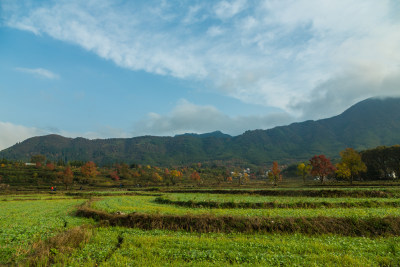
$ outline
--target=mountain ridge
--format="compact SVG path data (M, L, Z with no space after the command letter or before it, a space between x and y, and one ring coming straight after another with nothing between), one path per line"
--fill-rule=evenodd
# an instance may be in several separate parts
M330 157L337 157L339 152L347 147L352 147L357 150L363 150L382 145L400 144L400 98L372 98L359 102L340 114L330 118L293 123L286 126L279 126L266 130L250 130L238 136L231 136L218 131L202 134L185 134L172 137L146 136L127 138L98 139L92 140L81 138L67 138L55 134L30 138L26 140L0 152L0 157L28 161L33 154L43 154L50 160L60 160L69 161L78 160L87 161L91 160L99 164L109 164L121 162L156 165L158 166L183 165L200 162L216 162L220 164L247 164L254 165L269 164L275 160L283 163L287 163L306 160L316 154L324 154Z

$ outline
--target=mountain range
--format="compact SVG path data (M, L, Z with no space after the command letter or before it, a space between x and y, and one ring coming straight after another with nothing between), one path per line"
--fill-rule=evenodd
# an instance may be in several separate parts
M81 161L93 161L101 165L110 164L120 162L155 165L159 166L184 165L200 162L212 162L220 164L263 165L276 161L283 163L289 163L307 160L314 155L324 154L330 157L339 157L339 152L350 146L358 151L383 145L389 145L400 144L400 98L371 98L358 103L348 109L340 115L326 119L297 123L266 130L251 130L237 136L231 136L218 131L204 134L187 134L168 137L145 136L130 138L99 139L91 140L83 138L68 138L57 135L50 135L30 138L0 152L0 158L28 161L32 155L43 154L48 160Z

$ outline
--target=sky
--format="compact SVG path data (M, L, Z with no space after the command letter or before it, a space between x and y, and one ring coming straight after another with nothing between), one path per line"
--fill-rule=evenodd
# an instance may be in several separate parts
M314 120L338 115L353 104L370 97L400 96L400 1L394 0L179 0L172 1L154 0L121 1L82 0L0 0L0 151L35 135L58 134L68 137L103 138L132 137L145 135L166 136L187 133L204 133L219 130L230 135L238 135L248 130L265 129L306 120Z

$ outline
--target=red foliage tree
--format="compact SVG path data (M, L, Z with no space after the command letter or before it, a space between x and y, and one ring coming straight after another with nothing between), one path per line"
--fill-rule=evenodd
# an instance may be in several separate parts
M323 155L322 155L315 156L308 161L310 161L311 169L311 175L315 177L319 177L319 178L322 184L323 183L325 178L336 171L336 169L332 164L330 160Z
M110 174L111 179L115 181L119 181L120 180L120 176L119 178L117 171L112 171Z
M49 163L46 164L46 169L51 170L51 171L55 169L55 165L54 164L49 162Z

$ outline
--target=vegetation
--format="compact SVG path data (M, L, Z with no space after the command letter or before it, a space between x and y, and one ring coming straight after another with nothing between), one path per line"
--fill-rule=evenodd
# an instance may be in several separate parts
M394 180L400 178L400 146L398 145L389 147L381 146L374 149L370 149L362 152L361 157L367 168L366 172L361 175L367 180L377 179L384 180L390 179Z
M329 159L324 156L326 155L318 155L320 156L315 156L312 158L310 160L311 169L310 173L315 177L320 180L321 183L324 183L325 179L328 175L330 175L335 172L335 168L332 164Z
M380 188L381 192L392 192L394 198L361 198L276 197L245 194L244 190L237 190L242 194L176 193L160 193L161 197L146 195L151 193L126 191L78 192L69 196L60 193L9 195L2 195L0 247L0 265L59 265L78 266L87 265L123 266L131 264L137 266L160 265L226 265L230 264L245 265L264 265L275 266L296 264L300 266L323 265L352 266L356 265L387 266L399 264L400 215L398 209L400 191L388 188ZM337 191L350 192L371 192L377 189L346 189ZM102 195L102 199L93 198L84 205L78 206L88 200L74 198L85 195L89 197ZM308 194L309 190L293 190ZM287 189L274 189L279 193ZM269 211L260 216L262 210Z
M168 138L145 137L130 139L101 140L67 139L57 136L40 137L4 151L8 158L0 160L0 265L30 266L108 266L191 265L330 266L400 266L400 191L398 179L400 174L400 146L381 146L358 153L355 149L342 147L342 143L331 139L330 130L341 126L341 139L359 149L367 137L377 133L376 129L354 141L352 135L360 115L368 114L371 119L382 112L375 107L393 111L399 109L398 100L369 100L353 107L341 115L331 119L276 128L268 131L251 131L237 137L231 137L218 132L204 135L185 135ZM308 150L320 155L299 154L287 156L289 152L302 150L302 142L308 142ZM340 157L335 167L326 155L331 156L334 150ZM322 131L330 137L323 140L316 138ZM275 137L282 141L276 147L270 146ZM118 152L122 146L129 157ZM43 140L54 147L43 146ZM292 165L277 165L281 161Z
M364 162L362 162L361 157L355 150L351 148L348 148L344 151L340 152L341 157L341 161L337 166L337 171L338 176L345 178L350 180L350 184L354 183L353 182L354 177L358 175L359 173L364 172L368 169L367 168Z
M379 146L388 146L400 143L398 132L400 132L400 99L369 99L355 105L340 115L332 118L316 121L308 121L267 130L248 131L241 135L233 137L218 132L201 135L181 135L173 137L156 137L148 136L125 139L89 140L81 138L72 139L54 135L32 138L0 152L0 158L4 158L28 162L33 155L45 155L48 160L55 162L81 161L85 162L92 161L99 166L111 165L117 162L133 163L166 167L188 165L199 162L227 166L247 165L252 168L263 166L269 166L274 161L285 163L292 163L307 160L313 156L323 154L330 158L338 157L339 152L348 147L352 147L358 151Z

